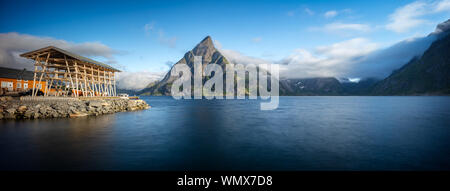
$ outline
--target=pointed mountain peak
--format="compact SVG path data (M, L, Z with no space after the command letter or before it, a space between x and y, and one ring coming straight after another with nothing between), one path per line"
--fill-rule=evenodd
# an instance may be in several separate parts
M214 47L214 45L211 37L209 36L205 37L196 47L196 48L201 46L206 47L204 46L209 47Z
M212 44L212 39L208 34L208 36L204 38L201 42L202 44L206 43L207 44Z
M214 46L212 39L210 36L207 36L198 44L196 46L193 50L194 55L199 56L206 56L206 55L210 56L215 52L217 51L215 47Z

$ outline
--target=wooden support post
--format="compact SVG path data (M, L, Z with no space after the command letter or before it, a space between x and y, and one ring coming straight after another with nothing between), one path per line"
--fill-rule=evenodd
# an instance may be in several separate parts
M47 83L46 86L44 97L45 95L45 97L49 95L51 88L51 87L53 83L53 77L50 82L49 84L47 79L46 82Z
M93 89L92 92L93 90L93 96L96 96L96 91L97 91L94 75L94 70L92 66L91 67L91 77L92 83L91 81Z
M100 78L100 70L101 69L97 68L97 81L99 88L99 96L103 96L103 90L101 84L102 84Z
M66 60L66 55L64 55L64 57L67 69L67 72L66 72L69 76L71 84L71 88L70 90L72 93L72 89L74 89L74 85L71 72L67 59ZM74 95L75 94L71 95L74 96Z
M36 96L35 95L36 77L37 69L37 65L40 61L39 56L37 56L36 59L34 73L33 86L32 93L32 97Z
M76 82L75 88L76 86L76 94L75 92L76 96L74 97L78 97L79 95L78 88L79 84L78 81L79 83L78 78L78 67L76 61L74 63L75 68L74 66L75 70L75 74Z
M60 81L59 76L59 72L60 72L58 68L56 68L55 71L56 73L54 75L56 85L55 86L55 96L59 96L60 83L59 83Z
M42 69L38 84L39 84L39 85L41 88L42 90L41 81L43 76L46 70L47 65L49 57L50 57L50 52L48 52L46 62L45 60L45 64L44 67L41 67ZM35 96L37 96L37 93L39 90L35 92Z
M116 86L116 82L115 73L113 73L114 83L114 96L117 96Z
M107 87L106 84L107 86L106 77L106 71L103 71L103 79L104 83L105 93L109 92L108 91Z
M109 92L109 96L113 96L112 93L112 88L111 84L112 86L111 81L111 72L108 71L108 82Z
M83 76L84 80L84 84L85 88L84 96L87 97L87 93L88 89L87 84L86 68L85 64L83 64L84 78Z

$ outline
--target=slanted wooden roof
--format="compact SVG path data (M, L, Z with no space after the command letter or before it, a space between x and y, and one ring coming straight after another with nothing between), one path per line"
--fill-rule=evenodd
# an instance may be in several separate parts
M64 54L65 55L74 59L101 67L117 72L121 71L117 69L106 64L81 56L53 46L50 46L22 54L20 56L31 59L36 59L37 56L42 55L46 52L50 51L60 53L60 55L51 55L52 58L58 57L59 58L64 58Z

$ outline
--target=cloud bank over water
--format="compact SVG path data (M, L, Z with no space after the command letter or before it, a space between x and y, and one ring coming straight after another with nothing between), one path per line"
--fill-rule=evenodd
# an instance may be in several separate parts
M125 71L123 72L119 72L116 77L116 81L118 89L135 90L140 90L146 87L149 83L160 80L165 74L165 72L152 72L148 71L130 72Z
M437 39L437 35L433 34L425 37L406 39L386 48L382 48L376 43L364 38L355 38L329 45L319 46L312 51L301 49L296 49L288 56L280 60L269 60L248 56L234 50L224 49L219 49L231 63L250 64L280 64L280 78L301 78L324 77L338 77L363 78L372 77L383 78L389 75L392 71L401 67L414 57L419 56Z
M324 77L351 78L367 78L371 77L380 78L385 78L395 70L401 67L415 57L420 56L426 51L433 42L445 35L448 35L450 28L450 19L448 21L441 23L436 27L435 31L426 36L411 38L400 41L388 47L380 47L377 43L365 38L355 38L323 46L318 46L311 51L299 48L295 50L289 55L279 60L269 60L247 56L237 51L222 48L219 42L215 41L223 55L233 63L248 64L280 64L280 78L301 78Z
M49 37L42 37L25 34L16 33L15 31L10 33L0 33L0 66L4 67L8 67L21 69L25 68L29 69L33 69L33 61L31 60L20 57L19 55L25 52L34 50L49 46L54 46L83 56L102 59L102 61L114 67L120 68L114 56L121 53L120 51L114 50L106 45L99 42L91 42L77 43L56 39Z

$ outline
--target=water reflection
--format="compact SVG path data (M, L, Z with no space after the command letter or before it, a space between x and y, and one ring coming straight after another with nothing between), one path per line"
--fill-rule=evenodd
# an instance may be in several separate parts
M0 157L0 169L25 170L215 170L435 170L450 169L450 128L450 97L281 97L279 109L271 111L259 111L259 100L174 100L170 97L143 97L153 108L143 111L127 112L88 118L10 121L0 121L0 155L9 157Z
M2 121L2 126L0 130L1 148L2 156L14 156L14 159L2 157L2 164L7 163L12 163L12 165L4 166L7 168L12 167L22 169L47 169L51 170L64 169L88 169L102 163L95 155L108 155L102 147L107 146L110 142L111 132L115 119L114 115L103 115L105 116L73 119L53 119L33 120L11 121Z

